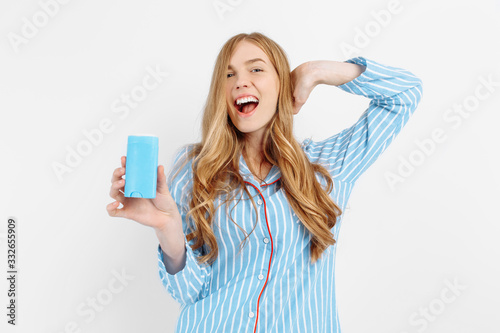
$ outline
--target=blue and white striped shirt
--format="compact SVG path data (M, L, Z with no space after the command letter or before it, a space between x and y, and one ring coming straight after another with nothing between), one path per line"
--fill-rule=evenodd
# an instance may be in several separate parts
M176 326L176 332L293 332L332 333L341 331L336 303L335 280L335 264L336 244L329 247L315 264L311 264L310 253L311 235L292 210L280 185L280 169L274 165L263 183L259 184L252 175L242 155L239 164L241 174L250 193L254 196L258 209L257 224L254 231L250 234L256 221L255 211L250 200L235 201L228 206L234 220L250 235L245 246L238 256L239 246L245 235L226 215L226 209L223 205L215 212L213 229L219 246L219 256L212 265L199 265L195 258L202 253L200 249L193 251L186 239L186 266L174 275L169 274L164 267L162 248L158 245L159 274L163 285L173 298L181 304L181 311ZM408 71L384 65L362 57L358 57L346 61L367 66L365 71L355 79L338 87L348 92L366 97L371 99L369 106L356 123L337 134L318 142L307 139L302 142L302 148L311 162L322 163L333 177L334 188L330 195L336 204L344 211L353 186L362 173L377 159L409 120L422 96L421 80ZM191 161L172 179L168 180L170 192L177 203L182 216L185 235L191 233L186 223L187 203L186 194L192 183ZM188 147L176 153L174 164L186 156ZM332 230L336 240L342 220L341 214ZM216 208L222 202L219 197L214 204ZM327 182L317 176L322 186Z

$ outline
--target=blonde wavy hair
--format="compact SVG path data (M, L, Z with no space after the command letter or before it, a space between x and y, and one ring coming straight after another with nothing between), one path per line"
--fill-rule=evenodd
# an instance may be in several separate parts
M239 172L239 159L245 147L245 136L232 123L225 94L228 65L232 54L239 42L245 40L253 43L264 51L277 71L280 83L277 111L268 124L264 138L263 160L279 167L281 174L281 186L295 214L312 235L311 246L311 260L314 264L328 247L336 243L331 231L342 211L333 201L329 195L333 188L333 182L329 173L323 166L310 162L293 134L293 90L289 63L285 52L277 43L259 32L241 33L230 38L223 46L217 57L204 110L202 122L202 142L190 145L192 148L187 155L183 165L192 160L193 183L189 201L189 210L185 218L192 217L195 223L194 231L185 236L188 241L196 239L191 249L210 249L197 259L200 264L207 262L212 265L218 255L218 246L212 227L215 212L214 201L218 195L226 194L226 200L220 205L230 203L236 195L235 189L243 189L251 200L256 213L258 209ZM326 180L327 185L324 189L314 175L318 171ZM231 221L245 234L246 232L230 217ZM249 235L240 243L240 251ZM183 167L179 167L175 177Z

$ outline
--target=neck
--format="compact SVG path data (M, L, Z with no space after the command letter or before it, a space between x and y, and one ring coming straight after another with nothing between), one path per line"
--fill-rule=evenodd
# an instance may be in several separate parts
M272 167L272 164L266 161L262 155L262 149L260 153L253 152L256 155L251 155L251 157L247 156L246 148L242 153L246 163L248 167L254 176L258 181L263 182Z
M259 137L252 136L248 136L246 137L245 146L243 151L243 155L245 158L245 160L250 161L256 164L260 164L260 163L263 159L263 136Z
M258 151L246 149L242 152L244 158L246 159L244 160L248 162L246 163L259 166L263 159L262 154L262 150Z

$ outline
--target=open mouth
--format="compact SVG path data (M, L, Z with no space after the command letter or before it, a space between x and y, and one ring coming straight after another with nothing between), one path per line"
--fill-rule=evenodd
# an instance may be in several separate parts
M241 113L246 114L253 112L258 105L259 104L259 100L257 98L253 97L247 97L249 98L245 98L237 99L234 104L235 108Z

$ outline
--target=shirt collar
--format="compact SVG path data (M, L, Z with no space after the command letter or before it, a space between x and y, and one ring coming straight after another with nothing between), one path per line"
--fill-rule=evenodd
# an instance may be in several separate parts
M253 184L257 186L266 186L276 182L281 178L281 174L279 168L275 165L273 165L270 171L265 179L263 183L260 184L254 177L244 159L243 154L240 154L239 166L241 175L244 180Z

